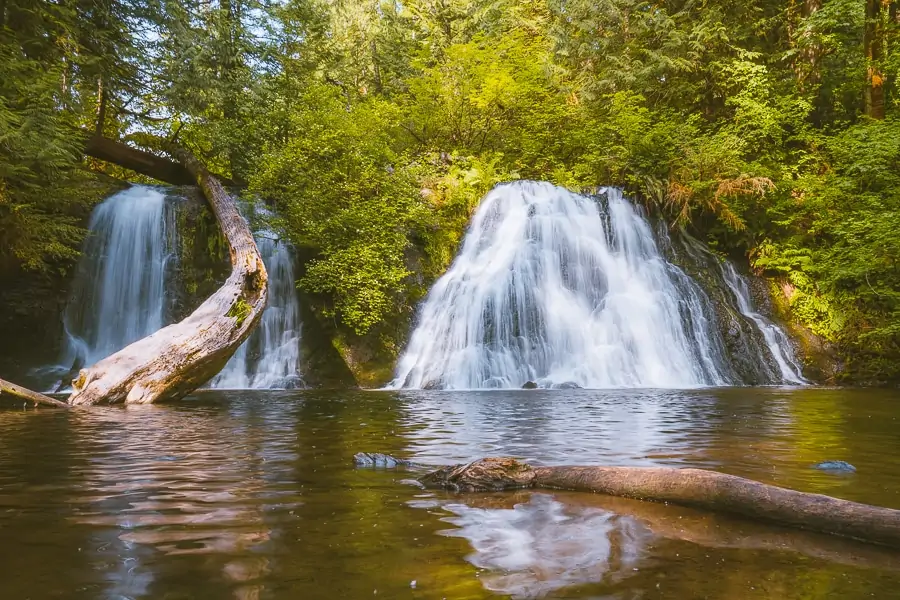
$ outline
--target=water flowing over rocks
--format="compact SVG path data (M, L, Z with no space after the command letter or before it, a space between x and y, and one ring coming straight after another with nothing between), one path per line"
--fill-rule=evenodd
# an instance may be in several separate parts
M294 388L303 386L301 371L301 333L300 304L295 284L294 255L289 245L280 239L274 231L264 228L255 233L256 242L270 277L269 288L269 302L263 314L260 324L232 358L221 373L213 380L211 387L222 389L251 389ZM263 219L271 216L270 212L261 209ZM253 206L244 206L245 211L251 210Z
M420 309L418 323L397 368L392 387L457 389L520 388L529 381L546 388L564 385L588 388L633 387L683 388L714 385L799 383L803 381L786 334L754 310L747 288L735 270L704 249L702 259L721 293L713 299L697 279L666 256L674 244L665 231L654 233L650 221L615 188L606 188L596 196L580 195L548 183L523 181L500 185L484 198L474 217L462 247L450 270L435 284ZM726 323L716 303L724 303L731 323Z

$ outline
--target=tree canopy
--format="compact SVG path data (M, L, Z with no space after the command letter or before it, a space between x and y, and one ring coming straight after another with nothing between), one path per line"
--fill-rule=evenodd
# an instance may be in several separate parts
M79 208L89 201L90 170L121 174L83 158L83 139L91 133L138 141L144 131L178 138L216 170L276 207L284 233L310 258L299 284L315 301L317 310L352 335L374 335L391 347L390 323L409 314L428 282L448 266L479 197L497 182L515 178L542 179L579 189L618 184L673 226L690 228L724 253L748 259L753 270L771 276L796 320L839 347L847 376L860 381L896 381L900 376L900 204L900 117L896 82L900 69L898 2L883 0L659 0L150 0L0 0L0 269L59 270L78 254Z

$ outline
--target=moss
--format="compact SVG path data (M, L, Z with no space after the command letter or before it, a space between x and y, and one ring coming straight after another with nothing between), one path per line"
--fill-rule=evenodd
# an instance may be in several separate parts
M844 365L839 359L835 346L827 337L820 335L802 317L809 314L802 311L795 311L794 307L801 304L793 301L800 292L784 277L766 279L769 293L772 303L773 317L784 326L797 346L798 356L804 367L804 375L814 381L824 383L833 383L846 377Z
M178 203L173 226L177 229L176 264L177 278L179 282L174 303L174 319L179 320L188 315L218 288L228 276L230 268L227 246L213 215L205 202L195 188L176 188L172 193Z
M232 305L226 315L229 317L236 318L236 326L240 327L244 322L252 313L252 306L247 302L243 296L239 296Z

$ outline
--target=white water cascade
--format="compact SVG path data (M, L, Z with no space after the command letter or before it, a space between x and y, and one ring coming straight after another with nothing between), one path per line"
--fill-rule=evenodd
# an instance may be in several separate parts
M439 279L420 308L418 321L390 387L456 389L517 388L530 381L545 387L613 388L620 387L678 388L741 383L729 361L708 295L691 277L663 257L647 220L615 189L604 189L605 203L547 183L525 181L498 186L483 199L455 261L445 275Z
M36 374L53 384L46 389L57 391L81 367L92 364L167 325L174 317L172 308L180 294L177 272L177 232L175 216L179 203L167 201L164 189L137 185L110 197L94 209L89 225L90 233L84 245L71 296L63 317L65 332L62 357L58 365L39 369ZM233 389L256 388L290 388L302 385L299 368L301 327L299 304L295 288L294 260L291 249L267 229L255 236L269 274L269 303L257 328L212 383L212 387Z
M259 324L250 337L238 350L223 370L211 383L211 387L219 389L274 389L295 388L303 385L300 369L300 348L301 326L299 302L295 286L294 259L291 248L268 229L256 234L256 242L268 271L269 281L269 301Z
M95 362L156 331L166 324L167 302L166 285L168 264L173 255L175 231L166 207L165 194L157 188L137 185L111 196L95 208L90 219L90 234L85 242L71 297L64 315L64 324L66 335L61 366L65 370L73 370Z
M753 309L749 288L744 278L739 274L731 263L725 261L722 265L723 279L734 296L738 308L741 314L753 321L761 333L769 350L779 369L783 380L788 383L797 384L807 384L801 373L801 368L792 350L790 341L784 331L770 320Z

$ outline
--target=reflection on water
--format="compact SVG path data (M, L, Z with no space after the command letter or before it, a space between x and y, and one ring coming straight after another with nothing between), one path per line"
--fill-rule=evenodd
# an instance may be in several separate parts
M0 565L16 576L0 578L0 598L217 598L254 599L567 597L572 598L845 598L890 597L900 584L897 552L681 508L584 494L537 492L455 496L404 485L405 471L355 470L351 458L357 451L381 451L436 465L491 455L516 455L537 463L703 466L800 489L900 508L900 464L891 459L900 450L895 393L839 390L739 389L734 390L567 392L207 392L178 405L61 411L0 409ZM825 459L847 460L859 469L854 476L838 477L809 468Z
M585 583L598 583L611 576L630 576L652 535L640 521L595 507L568 507L547 494L535 493L526 501L509 508L481 508L462 503L445 504L444 508L456 516L443 519L459 528L447 531L446 535L467 538L475 552L467 558L473 565L489 571L480 578L487 589L517 598L539 598L558 589Z

